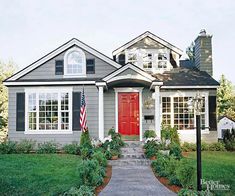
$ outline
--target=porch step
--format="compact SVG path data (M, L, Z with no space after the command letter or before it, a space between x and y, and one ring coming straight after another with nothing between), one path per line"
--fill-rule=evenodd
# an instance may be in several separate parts
M147 166L151 165L151 160L145 159L141 159L125 158L121 158L117 160L110 160L109 163L110 164L113 166Z
M136 153L123 153L121 156L121 158L126 158L127 159L131 158L136 159L145 159L145 157L144 153L140 152Z
M125 147L133 147L131 148L136 147L142 147L143 146L143 142L139 141L125 141Z
M133 148L129 147L125 147L121 148L122 155L123 154L127 154L132 153L130 154L137 153L143 153L143 151L142 147L131 147Z

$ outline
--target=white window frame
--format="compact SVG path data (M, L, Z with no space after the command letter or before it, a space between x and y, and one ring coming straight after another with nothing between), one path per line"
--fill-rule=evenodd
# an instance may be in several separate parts
M129 61L128 60L129 54L135 53L137 56L137 63L136 61L135 65L141 68L146 71L156 73L163 73L164 71L168 71L172 69L172 67L170 63L170 50L165 48L161 49L148 49L138 48L140 49L132 48L134 49L129 49L125 50L125 62L128 63ZM166 54L167 60L166 59L167 65L167 67L165 68L158 68L158 64L159 60L158 59L158 55L159 53L163 53ZM144 68L143 63L144 63L143 56L146 54L152 54L152 68ZM134 63L132 62L130 62L130 63Z
M24 134L71 134L73 133L72 128L72 87L36 87L32 88L25 88L25 129ZM56 130L39 130L39 93L58 93L58 109L59 107L58 114L58 129ZM69 129L67 130L61 130L61 93L69 93ZM36 130L29 130L28 113L28 95L32 93L36 93L36 120L37 118Z
M76 47L74 47L66 51L66 53L64 55L64 77L73 77L77 76L82 77L86 77L86 57L84 52L80 49ZM82 73L73 74L69 73L68 72L68 58L70 53L72 53L73 52L77 52L81 54L82 58Z
M160 102L161 100L160 107L161 115L160 119L162 123L162 97L170 97L171 101L171 125L173 128L174 124L174 103L174 97L195 97L197 93L197 91L174 91L170 92L161 92L160 95ZM208 100L209 92L207 91L201 91L199 92L203 98L204 96L205 98L205 129L202 130L202 133L209 133L209 107ZM188 134L195 133L196 129L188 129L186 130L178 130L179 133L185 134L190 133ZM194 127L196 127L196 116L194 112Z

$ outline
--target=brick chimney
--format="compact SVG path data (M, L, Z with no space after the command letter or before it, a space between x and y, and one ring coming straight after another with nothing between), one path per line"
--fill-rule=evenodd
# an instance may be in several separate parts
M212 35L209 35L207 34L205 29L202 29L199 34L195 41L194 51L195 57L195 67L196 67L201 71L205 71L210 75L212 76L213 74L212 55Z

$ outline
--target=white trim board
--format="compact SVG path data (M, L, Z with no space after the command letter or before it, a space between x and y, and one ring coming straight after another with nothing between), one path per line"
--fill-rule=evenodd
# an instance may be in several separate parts
M174 51L178 54L182 55L183 53L184 52L180 49L174 46L168 42L164 40L159 37L148 31L140 35L131 41L125 44L112 52L113 56L118 54L127 48L128 48L139 41L147 37L153 38L152 39L168 48L169 48Z
M91 47L80 41L74 38L73 39L66 43L50 53L45 56L17 73L11 77L6 80L11 81L13 81L18 79L31 71L59 54L69 48L75 45L98 57L99 58L108 63L116 68L120 68L122 66L110 58L99 52Z
M130 63L129 63L125 65L119 69L115 71L109 75L103 78L104 81L109 82L109 80L116 76L117 75L128 69L131 69L135 71L146 78L148 81L152 81L156 79L157 78L152 77L151 75L147 73L143 70L138 67L137 67Z
M206 86L201 85L203 86L197 86L199 85L195 86L161 86L161 89L216 89L220 86L217 85L213 86L210 85Z
M142 93L143 87L137 87L135 88L114 88L115 92L115 129L117 133L118 131L118 93L121 92L135 92L139 93L139 125L140 141L144 140L143 139L142 121Z
M50 85L74 85L81 84L79 85L86 84L94 84L97 82L93 81L54 81L38 82L29 82L31 81L13 82L7 81L2 83L7 86L29 86Z

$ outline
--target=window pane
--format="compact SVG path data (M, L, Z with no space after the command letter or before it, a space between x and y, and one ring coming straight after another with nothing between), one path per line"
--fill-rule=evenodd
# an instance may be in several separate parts
M77 51L74 51L70 53L67 58L67 73L70 74L81 74L82 72L83 67L85 59L84 58L82 53L81 55L81 53Z

